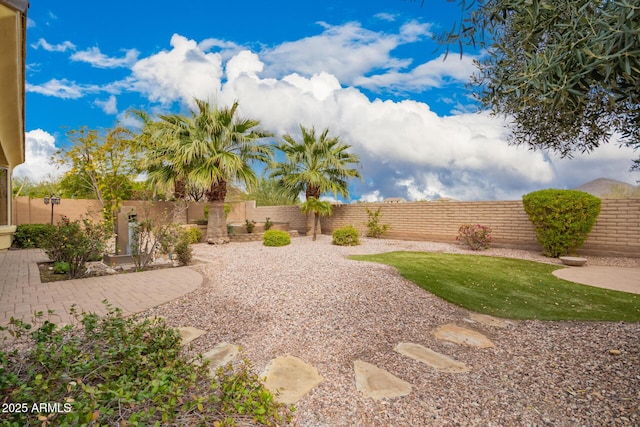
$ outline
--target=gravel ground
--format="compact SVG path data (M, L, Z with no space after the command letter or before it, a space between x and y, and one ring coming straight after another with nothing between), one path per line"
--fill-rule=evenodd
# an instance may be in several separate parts
M202 287L185 297L151 310L146 314L165 316L171 326L194 326L207 332L193 343L195 351L206 352L222 341L239 344L258 372L262 372L271 358L291 354L316 367L325 380L296 404L295 426L640 426L640 323L517 321L504 330L470 322L467 311L439 299L402 278L391 266L347 260L346 255L408 250L473 253L458 246L440 243L366 239L357 247L333 247L330 236L319 236L316 242L307 237L294 238L291 245L279 248L264 247L261 242L235 243L220 246L194 245L194 256L203 263L193 266L206 277ZM413 384L413 390L407 397L378 401L363 397L355 388L353 361L357 359L372 363ZM399 342L416 342L468 364L472 371L462 374L445 374L392 351ZM447 322L469 327L487 335L497 346L487 349L468 348L436 339L431 332ZM492 248L482 254L550 261L536 253ZM639 266L640 260L589 257L589 264Z

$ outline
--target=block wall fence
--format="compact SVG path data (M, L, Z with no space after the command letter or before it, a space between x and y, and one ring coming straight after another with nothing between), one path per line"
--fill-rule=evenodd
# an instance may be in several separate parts
M351 224L365 234L367 217L366 208L373 210L381 208L381 223L392 226L385 237L397 239L447 242L454 243L459 225L466 223L489 225L493 231L493 246L539 250L533 227L524 211L521 201L449 202L417 202L390 204L380 203L347 204L335 206L331 217L320 218L322 233L329 234L337 228ZM603 199L601 212L595 225L584 246L578 250L578 254L591 255L640 257L640 199ZM243 222L247 219L263 223L267 217L274 222L289 222L291 230L296 230L302 234L306 233L307 223L306 218L297 206L282 206L256 207L255 201L233 203L227 222ZM21 197L14 199L14 224L37 223L49 223L51 206L44 205L43 200ZM100 205L96 200L64 200L54 208L54 223L64 214L74 220L92 211L95 218L99 217ZM124 208L131 206L138 210L146 209L158 215L165 211L170 212L176 205L170 202L159 202L125 201ZM204 203L189 203L187 209L183 209L179 218L182 223L204 218Z

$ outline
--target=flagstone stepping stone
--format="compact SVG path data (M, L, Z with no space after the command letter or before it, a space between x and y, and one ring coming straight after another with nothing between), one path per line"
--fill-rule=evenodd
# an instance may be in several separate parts
M354 366L356 385L357 390L366 396L375 400L405 396L411 392L412 388L411 384L376 366L360 360L355 360Z
M306 394L323 381L316 368L293 356L280 356L270 361L263 375L266 379L264 384L267 389L273 394L276 401L286 404L294 404Z
M410 343L400 343L393 349L396 351L408 357L426 364L431 367L441 372L448 373L461 373L468 372L470 369L465 363L457 361L444 355L418 344Z
M181 336L181 344L186 345L188 344L205 333L205 331L192 327L180 327L178 329Z
M213 376L219 368L232 362L239 352L239 347L235 345L223 342L214 347L213 349L203 354L203 359L209 360L209 371Z
M488 338L479 332L451 324L447 324L439 327L434 333L437 338L466 346L480 348L488 348L495 347L495 344Z
M509 325L507 322L501 319L491 316L483 314L475 313L471 313L469 317L473 320L486 326L501 328L505 328Z

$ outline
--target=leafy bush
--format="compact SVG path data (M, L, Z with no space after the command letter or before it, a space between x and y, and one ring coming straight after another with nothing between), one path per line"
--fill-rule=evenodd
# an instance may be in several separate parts
M252 233L254 230L256 222L252 220L248 220L248 218L245 222L247 233Z
M102 223L94 223L88 219L71 221L64 215L59 222L54 228L53 232L43 248L51 260L55 262L66 262L69 266L68 277L75 278L83 274L85 264L88 260L96 257L104 252L106 244L106 226Z
M359 245L359 233L357 229L350 225L335 230L332 234L333 240L333 244L343 246L350 246Z
M32 426L127 425L186 425L201 426L246 425L257 422L264 425L281 425L290 420L291 409L275 402L272 395L259 381L247 361L240 362L237 367L220 369L214 379L209 376L208 361L203 361L201 356L192 357L182 350L179 331L170 328L159 318L140 320L133 317L124 317L120 309L113 309L107 303L108 314L101 316L72 311L77 324L60 327L46 320L37 329L19 320L11 319L9 327L1 327L15 337L17 345L0 347L0 393L4 402L19 405L29 402L25 411L0 412L0 425ZM53 402L60 405L58 410L31 409L34 402Z
M279 230L267 230L263 236L263 242L264 246L285 246L290 244L290 236L287 232Z
M55 227L50 224L22 224L17 226L14 236L13 246L19 248L42 248L50 238L53 233Z
M179 240L174 249L177 256L179 262L183 265L188 265L191 261L193 252L188 239L184 234Z
M55 262L53 266L53 272L56 274L66 274L69 272L70 268L69 263L62 261L58 261L60 262Z
M195 227L188 227L183 229L183 234L187 236L186 237L187 241L191 244L199 243L201 241L202 237L202 232L199 228Z
M486 249L490 247L492 237L491 234L492 231L490 227L478 224L473 225L469 224L464 224L459 227L457 239L456 240L466 244L470 249L475 250Z
M525 210L534 226L537 239L543 249L544 255L552 257L559 257L583 245L595 223L600 211L601 205L600 199L587 193L575 190L561 190L549 189L529 193L523 197L523 205Z
M367 227L368 230L367 235L369 237L378 238L385 234L390 228L390 225L386 224L380 224L380 219L382 216L381 212L381 208L379 208L375 211L372 211L365 207L368 216Z

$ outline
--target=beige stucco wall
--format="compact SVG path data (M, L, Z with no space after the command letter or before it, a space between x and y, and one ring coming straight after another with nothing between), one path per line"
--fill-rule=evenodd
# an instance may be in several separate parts
M377 203L355 204L335 206L332 216L321 219L323 233L330 234L334 229L347 225L353 225L365 235L367 218L366 209L375 210L381 207L382 217L381 222L392 226L386 237L399 239L450 242L454 242L460 225L464 223L476 223L491 226L494 246L539 249L533 227L523 209L521 201L490 201L486 202L420 202L391 204ZM580 253L595 255L615 255L640 257L640 199L603 199L601 211L595 226ZM256 207L254 201L231 203L232 209L227 222L243 222L247 219L263 223L267 217L274 222L288 222L290 230L296 230L303 235L306 231L306 218L297 206ZM14 216L16 224L31 223L49 223L50 206L45 206L41 199L32 199L21 197L14 200ZM99 203L94 200L63 200L55 209L55 221L63 214L75 219L90 212L99 212ZM147 202L127 201L124 206L135 206L137 210L146 209L158 216L170 211L174 205L170 202L158 202L152 205ZM204 217L204 203L191 203L185 217L190 221Z

